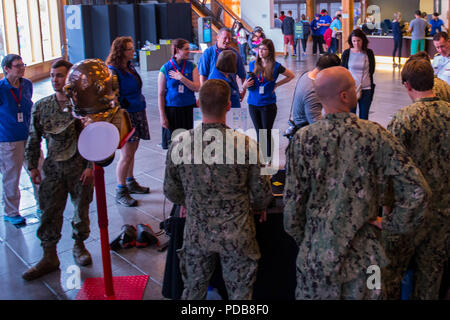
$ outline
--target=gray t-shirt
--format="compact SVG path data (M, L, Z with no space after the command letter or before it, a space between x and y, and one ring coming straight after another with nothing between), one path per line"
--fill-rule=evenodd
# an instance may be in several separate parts
M355 53L350 51L348 66L348 68L352 75L355 81L357 86L361 83L361 89L365 90L371 88L371 84L369 72L369 63L367 55L365 52Z
M425 31L428 26L428 23L421 18L416 18L410 22L411 34L411 38L412 40L416 40L425 39Z
M314 81L308 77L308 72L301 76L297 83L294 95L293 102L293 120L296 125L304 124L306 122L309 124L313 123L321 119L322 106L317 96L313 85Z

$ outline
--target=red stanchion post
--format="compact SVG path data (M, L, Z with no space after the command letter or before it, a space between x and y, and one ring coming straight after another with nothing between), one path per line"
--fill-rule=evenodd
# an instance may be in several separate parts
M94 163L94 179L96 195L98 219L98 223L100 231L101 243L102 260L104 277L105 293L108 299L115 299L115 295L114 291L111 263L110 250L109 246L108 223L107 211L106 196L104 177L104 168Z

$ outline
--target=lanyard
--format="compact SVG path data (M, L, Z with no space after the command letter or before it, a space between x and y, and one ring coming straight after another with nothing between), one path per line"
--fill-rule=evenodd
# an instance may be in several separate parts
M13 97L17 104L18 108L22 107L21 106L20 102L22 98L22 86L20 86L19 91L20 91L19 96L19 98L17 98L17 97L14 93L12 89L10 89L11 93L13 96Z
M264 72L262 72L260 73L261 77L262 78L258 78L259 82L262 84L264 81Z
M170 62L174 68L175 70L179 71L173 62L171 58ZM186 65L186 61L184 61L184 63L181 73L184 74L185 67Z

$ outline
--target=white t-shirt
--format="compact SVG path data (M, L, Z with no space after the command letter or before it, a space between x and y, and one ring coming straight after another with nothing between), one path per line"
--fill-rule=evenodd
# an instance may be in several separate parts
M369 62L367 54L365 52L355 53L350 51L348 66L349 71L350 71L355 81L357 87L361 82L361 90L371 89L371 84L369 70Z
M450 58L439 55L433 58L433 67L435 75L439 78L445 81L449 84L450 84L450 62L449 64Z

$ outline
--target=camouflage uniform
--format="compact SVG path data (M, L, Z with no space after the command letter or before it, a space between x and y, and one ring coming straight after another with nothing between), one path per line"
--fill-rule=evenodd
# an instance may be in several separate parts
M366 285L368 277L367 268L372 265L378 265L381 269L389 263L381 244L381 231L368 222L377 219L379 205L382 204L382 183L388 176L393 178L396 200L394 210L390 219L382 227L392 233L403 233L414 230L421 224L429 190L424 178L408 156L401 145L388 131L377 124L366 120L361 120L351 113L327 114L324 119L299 130L291 141L286 153L286 183L284 193L284 225L286 230L298 244L296 299L376 299L382 296L383 278L381 278L381 290L369 290Z
M396 113L388 126L388 130L401 141L425 177L432 191L432 195L429 206L429 217L421 230L416 235L414 243L403 238L389 244L392 248L392 252L387 253L395 260L401 260L397 264L398 270L392 270L397 289L390 298L398 298L400 294L400 284L401 278L408 266L408 262L414 253L415 287L413 298L420 299L439 299L439 288L443 272L444 264L449 258L450 232L450 140L448 131L450 127L450 104L438 98L425 98L416 100L413 104L402 109Z
M434 94L442 100L448 102L450 102L450 86L443 80L439 78L435 77L434 79L434 83L433 90Z
M256 164L249 164L249 146L256 149L256 143L245 136L245 164L226 164L225 139L223 152L224 164L174 164L171 158L172 151L177 149L180 142L177 138L171 145L167 155L164 188L164 192L168 199L176 204L185 206L187 210L183 246L178 252L180 260L180 268L185 287L181 299L205 299L208 285L215 266L215 260L219 255L223 270L223 276L230 299L251 299L252 287L256 277L257 262L260 257L260 252L255 236L255 224L249 210L265 210L271 199L271 187L268 176L260 175L260 166ZM222 124L203 124L178 136L184 139L190 135L192 142L194 135L201 136L208 129L217 129L225 136L227 126ZM194 143L192 143L192 155L189 159L194 159ZM211 143L204 141L202 151ZM235 132L238 137L244 134ZM238 150L235 144L234 151Z
M38 101L33 108L32 119L29 138L26 145L25 156L29 170L37 167L42 136L47 140L48 155L44 162L42 180L39 190L39 197L42 214L40 226L37 233L43 247L49 247L56 244L61 237L61 232L63 221L63 213L66 206L67 196L70 192L71 199L74 206L74 214L72 222L73 232L73 239L83 241L89 237L90 230L89 225L89 205L93 197L93 184L82 185L80 178L86 168L91 167L91 163L81 157L77 150L78 137L83 127L80 120L74 118L71 113L62 111L56 99L56 95L52 95Z

